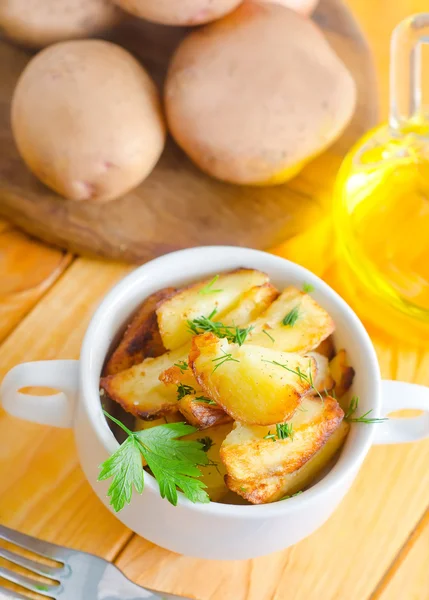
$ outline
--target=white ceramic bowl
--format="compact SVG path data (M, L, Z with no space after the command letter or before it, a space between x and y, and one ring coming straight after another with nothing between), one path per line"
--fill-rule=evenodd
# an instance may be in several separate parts
M12 415L48 425L74 428L81 465L90 484L102 502L111 510L106 495L109 482L97 482L99 465L119 447L101 411L99 395L99 378L106 356L117 333L142 301L150 294L166 286L180 286L213 274L241 267L249 267L267 272L275 285L282 289L291 283L300 287L305 282L314 286L313 296L332 316L336 324L335 340L337 347L345 347L356 373L352 391L359 396L362 413L372 409L371 416L379 417L402 408L416 408L426 411L422 416L403 420L394 419L376 425L354 424L336 464L323 479L297 497L271 504L251 506L219 504L192 504L181 494L176 508L160 497L156 481L145 473L145 488L141 496L134 494L130 505L116 516L126 526L154 543L176 552L201 558L222 559L245 559L267 554L293 545L316 530L328 519L349 489L372 443L391 443L417 440L429 435L429 389L422 386L381 380L374 348L362 324L348 305L324 282L302 267L271 254L244 248L219 246L194 248L169 254L148 263L132 272L108 294L94 315L85 336L79 361L44 361L19 365L11 370L4 379L0 392L4 408ZM63 390L61 394L45 397L24 395L18 391L25 386L46 386Z

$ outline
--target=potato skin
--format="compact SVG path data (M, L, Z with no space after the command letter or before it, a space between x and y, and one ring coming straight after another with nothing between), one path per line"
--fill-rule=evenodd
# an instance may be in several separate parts
M41 181L65 197L78 201L106 202L122 195L139 184L153 169L163 149L165 138L165 129L158 94L154 84L142 66L124 49L109 42L98 40L80 40L59 43L45 49L33 58L22 73L13 96L11 117L13 133L19 152L29 168Z
M4 0L0 4L0 27L7 37L27 47L40 48L60 41L93 36L111 27L120 20L121 12L108 0Z
M354 111L356 91L353 79L315 24L291 10L273 3L247 2L225 18L190 33L179 46L170 65L165 88L165 104L170 131L178 144L203 171L219 179L237 184L272 185L286 181L296 174L309 160L324 150L344 130Z
M125 331L121 340L109 358L105 366L103 376L113 375L129 368L132 366L141 362L148 357L156 357L166 352L161 339L159 332L156 315L156 308L176 291L173 287L162 289L149 296L141 305L134 316L129 323Z
M197 25L209 22L219 18L225 15L236 8L242 0L135 0L114 0L121 8L139 17L152 21L167 25Z

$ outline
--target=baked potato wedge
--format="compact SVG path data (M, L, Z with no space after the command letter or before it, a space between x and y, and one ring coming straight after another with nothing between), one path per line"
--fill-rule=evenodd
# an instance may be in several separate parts
M119 373L101 378L100 384L111 399L117 402L128 412L138 417L147 419L155 416L177 411L177 385L165 385L159 378L161 373L174 363L184 358L186 359L188 347L166 353L156 358L148 358L126 370Z
M258 346L229 343L227 339L220 339L210 332L193 338L188 362L194 373L195 378L206 396L215 401L235 420L254 425L269 425L285 421L292 416L300 404L302 396L310 390L310 379L316 377L316 367L314 359L296 354L280 352Z
M219 320L238 303L243 294L256 286L261 286L268 282L268 276L264 273L255 270L242 268L232 272L223 274L191 285L180 290L157 309L157 315L160 334L164 345L169 350L173 350L182 346L192 337L192 333L189 329L188 321L202 316L209 316L216 309L216 319Z
M329 314L309 295L292 286L285 289L280 295L259 318L252 322L253 330L247 338L247 343L266 347L285 352L293 352L306 353L314 349L334 331L335 325Z
M202 473L201 479L207 486L206 490L212 501L216 502L223 498L229 491L225 483L225 479L226 471L219 454L222 443L233 427L230 422L229 424L219 425L203 431L197 431L181 439L187 440L198 441L204 444L209 460L209 464L199 466Z
M224 463L229 476L242 482L269 477L289 474L299 469L319 451L343 420L344 413L337 401L333 398L328 396L323 401L317 397L309 396L303 399L301 407L288 423L292 430L292 436L284 439L272 439L276 431L276 427L249 426L242 423L236 423L234 428L223 443L220 452L221 458Z
M247 326L264 312L279 295L278 291L271 283L267 283L252 288L243 294L237 305L222 318L222 322L226 325L231 325L243 327Z
M314 393L327 391L331 390L334 386L334 381L330 371L328 358L316 352L310 352L305 356L313 358L316 364L316 375L313 384L315 389Z
M166 352L159 333L156 311L160 304L168 298L176 291L175 288L166 288L156 292L147 298L140 307L128 325L121 340L107 362L104 369L104 375L113 375L143 361L146 357L156 357Z
M233 478L227 475L226 480L226 484L230 490L236 493L248 501L254 504L259 504L273 502L279 500L303 490L312 484L321 473L329 464L344 442L350 427L348 423L343 420L338 427L330 436L326 442L302 467L288 474L271 476L250 481L241 481Z
M180 399L178 406L179 410L188 423L196 427L200 430L219 425L232 422L232 418L217 404L209 399L197 394L189 394Z
M335 396L340 400L352 385L355 373L354 369L349 364L347 354L345 350L342 348L330 362L329 366L334 383Z

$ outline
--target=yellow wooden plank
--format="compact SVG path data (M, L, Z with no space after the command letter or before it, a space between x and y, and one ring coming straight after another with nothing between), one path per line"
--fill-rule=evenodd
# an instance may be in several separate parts
M425 515L416 528L405 545L401 550L395 563L386 575L371 599L372 600L429 600L429 510Z
M0 437L1 441L0 462L0 519L2 523L44 538L99 554L112 559L131 535L101 504L86 482L78 463L71 431L43 427L12 418L0 411ZM29 360L78 357L82 338L88 323L100 299L128 269L121 265L99 261L80 259L74 263L57 283L0 347L0 378L17 363Z
M0 221L0 341L4 339L31 309L64 271L70 263L72 259L71 255L60 250L49 247L23 234L5 221Z

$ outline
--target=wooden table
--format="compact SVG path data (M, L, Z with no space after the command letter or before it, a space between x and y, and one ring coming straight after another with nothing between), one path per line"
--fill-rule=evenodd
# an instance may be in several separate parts
M132 534L103 507L85 481L79 466L71 432L37 426L13 419L0 413L0 522L45 539L98 554L114 562L131 578L141 584L203 600L429 600L429 441L405 446L379 447L372 449L354 486L333 517L317 532L291 549L252 561L220 562L201 561L172 554ZM27 360L77 357L83 333L100 299L129 269L122 265L68 256L30 240L4 222L0 223L0 377L16 364ZM388 39L393 26L407 14L428 9L426 0L349 0L373 48L378 69L383 113L386 117L387 95ZM373 335L384 377L429 384L429 353L380 334Z

